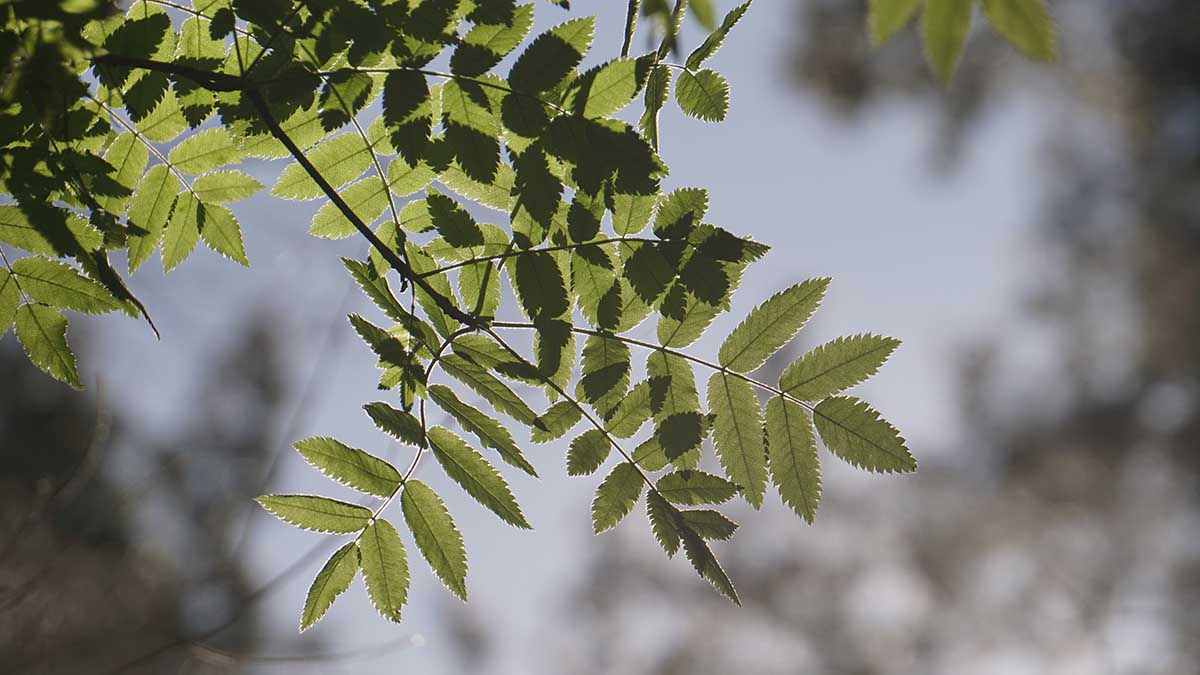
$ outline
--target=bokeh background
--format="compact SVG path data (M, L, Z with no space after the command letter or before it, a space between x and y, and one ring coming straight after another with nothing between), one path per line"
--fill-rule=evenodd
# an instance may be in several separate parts
M741 535L716 549L742 594L741 609L722 600L680 560L665 561L638 512L610 534L591 536L588 511L595 480L566 478L561 443L526 450L544 478L509 477L535 530L513 531L462 496L449 502L469 545L471 603L462 606L415 558L409 608L399 627L376 618L358 581L318 627L299 638L295 628L305 589L335 542L286 527L261 514L249 499L262 491L330 490L288 447L291 441L320 432L404 461L406 450L384 444L359 406L375 397L372 356L354 337L344 315L365 308L337 258L362 253L361 243L320 241L304 234L315 206L257 197L239 206L252 268L197 254L167 279L150 264L132 280L165 335L161 343L132 320L72 321L88 391L81 396L31 370L11 336L0 341L0 668L3 673L985 673L1200 673L1200 174L1200 5L1192 0L1059 0L1061 61L1051 68L1028 64L980 25L949 88L934 84L912 28L879 52L866 43L862 0L759 0L713 62L734 84L729 122L710 127L668 109L662 127L671 186L708 186L713 221L774 246L746 276L733 308L697 346L709 352L753 303L780 287L811 276L835 277L826 305L787 353L765 366L776 371L805 349L838 335L869 330L901 337L906 343L863 393L905 433L921 467L914 477L878 477L851 470L825 456L826 496L815 526L806 525L775 499L757 513L734 507ZM611 1L575 0L575 10L600 15L596 58L617 48L624 10ZM251 162L246 169L269 185L282 166ZM426 464L421 477L456 492ZM539 7L539 27L558 19L550 7ZM683 47L701 39L691 25Z

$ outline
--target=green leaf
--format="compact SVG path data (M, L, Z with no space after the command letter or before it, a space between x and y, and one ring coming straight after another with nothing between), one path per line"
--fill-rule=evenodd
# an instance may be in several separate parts
M811 524L818 509L822 490L819 460L811 422L807 412L798 403L779 397L774 397L768 401L766 412L766 424L769 452L769 467L772 480L784 502L798 514Z
M49 375L77 389L82 389L76 368L76 359L66 340L67 320L58 309L36 304L25 304L16 311L15 328L16 335L31 362Z
M215 205L203 204L203 219L199 234L206 244L214 251L244 266L250 266L246 255L240 226L233 214L228 208L221 205Z
M409 583L409 572L405 547L396 529L387 520L377 519L362 533L360 540L361 565L368 596L379 614L384 618L397 623L401 622L401 610L407 599Z
M922 18L922 30L926 58L932 69L944 82L948 82L957 67L970 27L974 6L973 0L926 0Z
M832 452L853 465L867 470L886 473L897 472L905 473L915 471L916 463L899 432L864 401L856 398L839 396L826 399L814 409L814 422L823 442Z
M12 266L22 290L31 300L53 307L95 314L113 311L121 305L103 285L84 276L67 264L39 257L29 257L15 261Z
M362 222L368 224L373 223L388 207L388 194L377 176L369 176L348 186L340 191L341 197ZM353 224L332 201L326 201L314 215L308 234L329 239L341 239L349 237L357 233L357 229Z
M264 187L261 183L246 173L236 170L220 170L198 176L193 183L193 189L203 202L210 203L232 202L243 200L255 194Z
M618 406L612 412L607 421L606 427L610 434L619 438L628 438L634 436L651 416L651 388L649 382L641 382L630 390L628 394L622 398Z
M190 255L199 239L205 216L205 206L190 192L181 192L176 200L170 219L165 228L161 253L164 273L168 273L177 266Z
M563 400L550 407L543 415L539 416L540 428L534 428L530 439L535 443L545 443L560 438L573 428L582 418L582 412L574 402Z
M350 542L335 552L318 573L307 593L300 623L300 632L303 632L319 621L338 597L348 589L358 572L359 566L359 549L355 542Z
M864 381L875 374L892 353L900 344L900 340L871 334L862 334L854 336L842 337L817 347L789 365L780 377L780 389L797 399L808 401L820 400L849 388Z
M507 386L485 370L455 354L442 356L441 365L447 373L484 397L499 411L509 415L518 421L529 426L537 426L539 422L537 416L528 405Z
M639 128L650 144L656 151L659 147L658 115L668 99L671 80L671 72L666 66L658 65L651 70L648 76L644 98L644 112L639 121Z
M715 416L713 440L721 465L728 477L743 488L745 500L757 509L761 506L766 487L767 474L766 455L763 438L763 415L757 396L751 384L739 378L718 371L710 377L707 388L708 407Z
M16 281L10 274L7 269L0 269L0 337L5 336L13 323L21 300L20 292Z
M462 536L442 500L432 489L417 480L409 480L401 495L401 505L405 520L423 556L437 576L453 594L466 602L467 596L466 580L467 568L466 554Z
M128 261L130 274L149 258L160 242L180 189L179 184L166 165L159 164L150 168L140 181L132 197L128 211L128 220L131 232L128 238Z
M168 161L181 171L190 174L201 174L240 160L242 155L234 139L223 126L199 131L189 136L172 148L168 155Z
M867 22L868 31L872 44L877 47L889 40L892 36L910 22L921 5L922 0L869 0Z
M678 551L681 541L678 520L678 510L654 490L647 492L647 513L654 536L669 557L673 557Z
M266 510L286 522L302 529L322 533L349 533L358 532L368 525L373 513L367 508L323 497L306 495L264 495L255 500Z
M357 132L346 132L321 143L306 153L306 157L321 176L334 188L339 188L362 175L371 165L371 152ZM324 196L323 191L298 162L292 162L283 171L270 192L277 197L292 200L310 200Z
M510 20L496 23L482 22L476 23L457 46L450 62L452 72L459 75L474 76L481 75L496 65L508 54L518 46L528 33L532 26L534 14L532 3L514 7Z
M145 144L132 133L127 132L118 136L104 153L103 157L116 171L112 178L120 186L130 191L120 196L97 196L97 202L106 210L115 214L123 213L135 186L144 173L149 157L149 152Z
M735 603L740 606L740 600L732 583L707 545L698 534L685 527L678 531L687 557L700 576L706 580L720 593Z
M602 482L596 492L591 506L593 531L598 534L614 527L631 512L642 492L644 482L638 468L633 464L626 461L617 465Z
M1056 32L1053 20L1044 0L983 0L983 10L992 27L1010 43L1032 59L1047 63L1055 62L1057 54Z
M799 331L819 306L830 281L827 277L805 281L776 294L751 312L724 341L719 352L720 365L739 372L751 372L759 367Z
M425 439L420 420L411 414L395 408L383 402L374 402L365 405L364 409L379 429L399 440L418 447L425 447Z
M628 389L631 369L631 357L629 347L616 338L590 334L585 344L582 361L582 373L576 388L576 397L590 404L601 414L606 414L615 408L625 396Z
M483 86L475 82L451 80L442 87L442 120L445 131L445 142L454 158L467 176L477 181L489 183L495 178L500 160L500 148L498 140L500 133L500 124L489 97Z
M681 110L687 115L707 122L719 122L724 120L728 112L729 100L729 85L723 76L709 68L694 72L685 70L679 73L675 87L675 98Z
M561 268L551 254L542 252L530 252L516 258L510 269L514 285L523 308L530 319L554 319L566 314L570 306L566 285Z
M661 418L655 430L655 436L659 441L668 459L673 461L694 449L698 448L703 439L703 422L701 414L695 411L688 411L671 414Z
M537 473L524 456L507 429L496 420L476 408L463 403L450 388L440 385L430 385L428 392L435 403L458 420L463 429L477 436L483 445L497 450L505 462L520 469L531 476L537 477Z
M612 195L612 203L611 207L613 224L613 228L617 235L622 236L634 235L644 230L654 212L657 201L657 195L633 195L616 193Z
M573 81L567 95L564 107L576 114L588 118L606 117L615 113L629 104L641 89L648 72L645 60L631 58L621 58L609 62L588 71Z
M732 538L738 527L736 523L715 510L703 509L682 511L678 514L682 525L704 539L726 541Z
M721 477L701 471L683 470L668 474L659 479L656 489L666 500L674 504L691 505L723 503L733 498L737 491L737 486Z
M604 432L598 429L590 429L577 437L571 442L567 457L567 463L568 475L575 476L587 475L593 473L600 467L611 452L611 444Z
M505 480L490 463L458 436L443 427L436 426L429 429L428 435L434 455L447 474L471 496L506 522L522 529L531 529Z
M720 48L728 34L750 7L752 1L747 1L731 10L724 18L720 26L709 35L700 46L695 49L687 58L685 65L690 70L695 70L714 54Z
M334 480L365 493L386 498L391 496L401 484L401 475L391 464L362 450L348 446L332 438L326 437L311 437L294 443L294 447L309 464Z
M550 89L569 74L580 62L590 46L594 31L595 17L582 17L565 22L538 36L517 59L508 75L508 82L514 90L528 94L535 94Z

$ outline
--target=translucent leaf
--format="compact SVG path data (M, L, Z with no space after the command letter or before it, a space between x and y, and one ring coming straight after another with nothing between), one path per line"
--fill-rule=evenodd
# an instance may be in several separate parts
M696 69L714 54L720 48L728 34L750 7L751 2L747 1L731 10L723 19L721 25L714 30L687 58L685 65L690 70Z
M703 539L696 533L686 527L680 529L679 533L682 541L686 556L701 577L708 581L718 592L725 596L736 604L741 604L735 589L727 575Z
M602 482L596 492L591 506L593 531L598 534L614 527L631 512L642 492L644 482L636 466L628 462L624 462L617 465Z
M200 231L200 236L209 247L216 252L244 266L250 266L246 255L240 226L232 212L227 208L221 205L203 204L203 219Z
M832 452L853 465L867 470L887 473L916 471L916 463L899 432L864 401L853 397L831 397L816 406L813 416L817 430L826 446Z
M399 440L418 447L425 447L425 439L421 422L412 414L395 408L383 402L374 402L363 406L365 410L379 429Z
M719 460L727 476L744 489L743 494L748 503L757 508L761 506L766 487L767 473L766 451L762 431L763 419L761 407L752 385L739 378L718 371L710 377L707 388L708 407L715 416L713 439Z
M359 551L356 542L350 542L335 552L318 573L307 593L300 623L300 632L304 632L322 618L329 608L339 596L347 590L357 574L359 567Z
M506 522L523 529L530 528L507 483L491 464L457 435L444 428L436 426L429 429L429 438L435 457L448 475L475 499Z
M587 475L596 471L608 456L611 450L611 445L606 435L600 429L590 429L577 437L571 442L567 457L567 465L568 475L575 476Z
M371 164L371 152L356 132L346 132L321 143L306 153L307 158L322 177L334 188L339 188L362 175ZM310 200L323 196L323 191L298 162L292 162L284 170L270 192L275 196L292 200Z
M822 489L819 460L810 418L808 414L799 404L780 397L774 397L768 401L766 412L766 429L768 438L770 475L783 501L808 522L812 523L819 506Z
M371 224L388 208L388 197L381 181L374 175L351 184L339 192L343 200L363 223ZM357 234L357 229L353 224L332 201L326 201L315 214L309 229L309 235L331 239L342 239Z
M59 310L39 304L25 304L16 311L15 324L16 335L31 362L49 375L77 389L83 389L78 377L75 357L66 340L67 320Z
M516 60L507 79L514 90L531 94L548 90L569 74L580 62L590 46L594 30L594 17L584 17L565 22L538 36Z
M483 22L476 23L457 46L450 62L452 72L459 75L474 76L483 74L499 63L501 59L518 46L528 33L532 26L534 13L532 3L515 7L509 20L495 23Z
M456 418L464 430L477 436L483 445L497 450L505 462L520 469L530 475L536 477L537 473L524 456L507 429L499 422L476 408L463 403L450 388L440 385L431 385L428 390L430 396L436 404Z
M242 155L234 139L223 126L197 131L172 148L168 155L168 161L181 171L190 174L200 174L240 160Z
M193 189L203 202L210 203L233 202L248 198L261 190L264 186L251 176L243 172L235 170L221 170L202 175L196 178L192 185Z
M647 62L641 59L621 58L609 62L588 71L573 81L567 95L564 107L576 114L589 118L605 117L614 114L630 103L641 89L648 73Z
M655 491L651 490L647 495L647 512L655 538L670 558L678 551L681 541L679 527L677 522L678 512L674 507Z
M389 463L362 450L348 446L332 438L324 437L313 437L296 442L294 446L307 462L327 476L343 484L368 494L386 498L391 496L400 485L401 477L398 471Z
M416 480L409 480L401 495L401 505L405 520L423 556L438 577L452 593L463 600L467 599L466 577L467 571L466 554L462 536L440 497L426 485Z
M731 500L737 491L737 486L721 477L701 471L683 470L664 475L657 483L656 489L668 502L685 505L718 504Z
M739 372L749 372L755 370L795 335L817 309L829 284L828 277L806 281L779 292L751 312L724 341L719 352L720 365Z
M606 414L618 405L625 396L628 390L631 368L629 347L616 338L590 335L585 343L582 360L582 373L576 388L576 397L590 404L599 412Z
M50 256L76 255L80 250L92 250L102 244L103 236L89 224L87 220L56 207L39 208L27 202L19 207L11 204L0 205L0 243L4 243L32 253Z
M544 318L555 319L565 314L570 307L566 285L561 269L556 261L549 253L539 252L532 252L517 257L510 269L514 285L523 308L530 319Z
M682 71L678 75L675 87L675 98L681 110L689 116L709 122L719 122L724 120L728 111L729 101L729 85L723 76L709 69L704 69L696 72Z
M94 314L112 311L121 306L103 285L84 276L67 264L39 257L29 257L15 261L12 266L22 290L31 300L54 307Z
M658 115L668 99L672 74L668 67L661 65L657 65L651 71L648 76L644 98L644 112L639 121L639 128L653 148L657 150L659 146Z
M173 89L167 89L158 104L142 118L136 122L135 127L146 139L154 142L163 143L174 140L188 128L188 122L183 113L178 99Z
M961 0L925 0L922 22L923 40L926 58L934 72L944 81L948 81L957 67L970 27L975 2L965 2Z
M367 508L323 497L306 495L266 495L255 499L263 508L282 520L299 528L315 532L330 533L349 533L358 532L368 525L373 513Z
M641 382L630 390L628 394L622 398L616 409L612 411L607 421L606 427L610 434L618 438L628 438L634 436L651 416L651 391L649 382Z
M20 293L15 280L6 269L0 269L0 337L5 336L13 323L21 300Z
M529 426L536 426L538 422L537 416L528 405L507 386L482 368L456 355L444 355L441 361L442 366L446 372L486 398L498 410Z
M117 184L130 191L121 196L97 196L97 202L106 210L115 214L123 213L129 200L129 196L146 169L149 157L149 152L144 143L133 134L128 132L119 135L107 149L102 157L116 169L113 179Z
M491 101L483 86L475 82L450 80L442 87L442 119L445 130L445 142L455 159L466 175L477 181L488 183L494 179L500 159L500 148L499 144L500 126L496 113L491 107Z
M868 33L874 46L880 46L906 25L913 17L921 5L921 0L869 0L867 22Z
M732 538L738 527L736 523L715 510L704 509L700 510L686 510L679 513L680 520L684 527L694 532L703 539L726 541Z
M574 402L564 400L555 404L539 417L541 428L534 428L530 439L535 443L545 443L560 438L573 428L582 418L582 413Z
M149 258L160 242L180 189L177 179L170 172L167 166L159 164L150 168L142 178L133 195L128 211L128 221L131 233L128 238L128 261L130 274Z
M900 340L871 334L862 334L837 339L815 348L788 366L780 377L780 389L798 399L808 401L820 400L849 388L873 376L900 344Z
M614 231L620 236L634 235L640 232L645 228L654 212L658 197L654 195L630 195L617 193L612 195L612 218Z
M685 238L703 219L708 207L708 192L701 188L679 188L665 195L660 202L653 228L655 235L664 239Z
M401 620L401 610L406 602L409 584L409 572L405 547L397 531L387 520L377 519L362 533L359 544L363 577L369 599L382 617L398 624Z
M983 0L984 13L992 27L1014 46L1032 59L1048 63L1055 61L1057 53L1056 34L1054 23L1044 0Z

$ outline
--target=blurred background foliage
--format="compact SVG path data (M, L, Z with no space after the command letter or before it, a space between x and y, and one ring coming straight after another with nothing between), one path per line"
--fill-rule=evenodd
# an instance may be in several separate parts
M977 30L948 89L930 78L911 27L876 53L863 30L865 3L838 0L793 2L796 39L780 47L797 96L818 99L851 128L895 100L918 102L939 130L929 153L931 170L952 176L981 121L1008 96L1034 96L1050 121L1044 144L1036 259L1010 261L1028 272L1025 312L1010 330L972 345L961 354L959 402L972 443L927 460L911 481L847 483L830 490L817 526L801 527L782 509L764 513L780 526L758 528L723 554L745 604L735 608L665 563L641 532L618 531L589 549L588 580L544 612L552 627L528 672L610 673L1196 673L1200 667L1200 512L1196 442L1200 427L1200 5L1192 0L1061 0L1053 4L1060 32L1060 63L1049 69L1028 64L987 31ZM197 389L195 409L172 439L142 438L132 415L74 395L29 369L10 340L0 345L0 452L9 468L0 479L0 665L21 664L14 672L89 672L159 644L184 644L142 667L145 672L234 672L253 667L228 655L254 651L260 630L231 525L256 488L272 449L248 414L275 419L286 381L268 358L276 337L254 328ZM495 672L495 626L507 618L484 607L454 605L443 613L463 672ZM1020 335L1048 335L1053 358L1033 362L1020 348ZM237 615L245 618L209 641L211 653L184 639Z

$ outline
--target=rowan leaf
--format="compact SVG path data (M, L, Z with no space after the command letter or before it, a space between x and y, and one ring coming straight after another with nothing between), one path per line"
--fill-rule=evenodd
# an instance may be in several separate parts
M537 416L523 399L517 396L509 387L482 368L455 354L442 356L441 363L446 372L484 397L498 410L529 426L537 426L539 422Z
M932 69L943 82L948 82L957 67L970 27L975 2L961 0L925 0L922 18L922 31L925 56Z
M397 531L386 519L375 519L363 532L359 541L363 577L369 599L380 615L387 620L400 623L402 607L406 603L410 579L405 547Z
M687 558L699 575L707 581L720 593L738 605L741 605L738 595L730 579L700 535L686 527L681 527L679 533Z
M680 72L675 83L675 99L682 111L689 116L708 122L719 122L724 120L728 112L729 100L729 84L722 75L708 68L693 72L688 69Z
M717 372L710 377L707 388L707 399L710 410L715 415L713 439L718 458L727 476L735 483L742 486L745 500L757 509L761 506L766 487L767 473L766 449L763 438L763 415L756 393L748 382L729 374Z
M505 462L520 469L531 476L538 477L535 469L530 465L506 428L499 422L478 409L462 402L450 388L440 385L431 385L428 389L429 394L435 403L455 418L464 430L476 435L483 445L497 450Z
M922 0L868 0L867 28L872 44L877 47L882 45L901 29L910 22L922 4Z
M905 473L915 471L916 463L897 430L864 401L853 397L830 397L817 405L813 415L817 430L826 447L835 454L855 466L871 471L887 473L896 472Z
M614 527L631 512L642 492L644 482L638 469L633 463L622 462L613 469L598 487L591 505L593 531L598 534Z
M200 236L209 247L216 252L244 266L250 266L246 255L240 226L232 212L227 208L218 204L203 204L203 220L200 229Z
M27 257L13 262L12 267L22 291L33 301L61 309L67 309L92 314L105 313L119 308L120 304L103 285L84 276L65 263L40 257Z
M467 562L463 539L443 501L431 488L416 480L408 480L401 495L401 505L405 520L422 555L438 577L452 593L465 602L467 598L466 578Z
M817 309L829 284L828 277L802 282L776 294L751 312L724 341L719 352L720 365L739 372L751 372L759 367L798 332Z
M31 362L49 375L77 389L83 389L78 376L75 357L66 339L67 321L59 310L44 305L34 304L26 304L18 307L15 318L15 331L18 339Z
M164 273L169 273L191 254L200 238L200 232L205 222L206 208L191 192L180 192L164 231L161 252Z
M575 476L587 475L593 473L600 467L611 452L611 444L604 432L598 429L590 429L577 437L571 442L567 457L567 465L568 475Z
M229 169L215 171L198 176L193 182L192 187L201 200L207 203L216 203L240 201L252 196L264 187L261 183L249 175L241 171Z
M678 510L668 502L656 490L650 490L647 494L647 512L653 534L660 545L670 558L678 552L681 541Z
M130 274L144 263L158 246L180 190L178 182L166 165L159 164L150 168L142 178L134 192L128 210L128 220L130 232L128 239L128 263Z
M17 287L17 282L7 269L0 269L0 337L5 336L13 324L21 299L20 291Z
M356 132L346 132L321 143L306 153L307 159L322 177L334 188L340 188L363 174L371 164L371 151ZM312 200L324 195L321 188L298 162L293 162L286 167L271 190L272 194L283 199L296 200Z
M169 162L177 169L188 174L201 174L238 161L243 157L235 141L226 128L216 127L195 132L173 147L167 156Z
M350 542L336 551L321 569L308 590L300 622L301 634L320 620L338 597L347 590L359 571L359 550L356 542Z
M721 25L711 32L701 44L687 58L685 65L689 70L694 70L700 66L717 52L730 32L750 7L752 1L748 1L733 8L723 19Z
M440 426L429 428L428 436L435 457L448 475L476 500L506 522L522 529L531 529L505 480L491 464L456 434Z
M788 366L780 377L780 389L794 398L807 401L815 401L840 392L864 381L875 374L892 353L901 344L899 340L872 334L861 334L836 339L812 350Z
M372 517L372 512L367 508L323 497L307 495L264 495L255 500L266 510L282 520L299 528L319 533L349 533L358 532L368 525Z
M811 420L808 413L797 403L781 397L774 397L768 401L766 412L766 425L769 453L769 466L771 478L785 504L811 524L818 510L822 489L819 460Z
M374 402L363 406L366 412L379 429L399 440L418 447L425 447L425 437L420 420L410 413L395 408L383 402Z
M682 470L665 475L657 482L656 491L671 503L683 505L720 504L732 499L738 489L736 485L716 475L696 470Z
M992 27L1010 43L1031 59L1047 63L1055 62L1057 55L1056 32L1054 22L1044 0L983 0L983 11Z
M312 437L295 442L294 447L309 464L333 480L368 494L388 498L400 487L401 475L391 464L362 450L348 446L335 439L327 437Z

